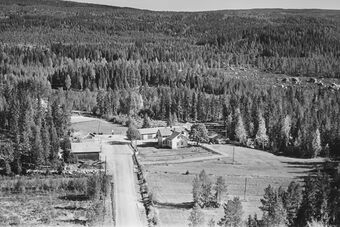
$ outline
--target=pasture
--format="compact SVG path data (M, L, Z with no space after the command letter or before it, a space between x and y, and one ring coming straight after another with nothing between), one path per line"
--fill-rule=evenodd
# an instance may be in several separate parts
M114 124L101 119L87 117L79 116L73 116L72 115L71 120L72 127L76 135L86 135L89 133L93 133L100 134L98 133L108 134L112 134L112 129L114 134L119 135L125 135L127 130L127 128L122 126L118 124Z
M312 171L317 164L323 161L322 159L316 159L306 160L282 157L258 150L240 147L235 147L235 158L233 163L233 146L229 145L210 145L211 148L218 151L226 156L217 159L201 161L202 162L181 163L154 165L145 165L146 177L148 183L154 196L159 212L161 223L165 226L187 226L189 214L192 206L192 183L194 176L204 169L213 181L219 176L224 177L228 186L228 194L223 196L223 201L237 196L241 198L244 212L244 219L256 212L261 217L261 212L258 207L260 206L260 200L263 196L265 187L270 184L275 187L281 186L286 187L292 180L301 182L305 176ZM223 215L223 209L204 209L206 223L212 218L218 221ZM150 151L149 155L154 154L154 160L160 159L164 159L159 153Z
M143 145L138 147L139 153L139 159L142 164L154 164L165 163L180 162L184 162L188 160L199 159L209 159L212 157L219 157L219 155L215 155L211 152L203 148L196 146L189 146L185 148L175 149L161 148L157 148L153 146L147 146Z

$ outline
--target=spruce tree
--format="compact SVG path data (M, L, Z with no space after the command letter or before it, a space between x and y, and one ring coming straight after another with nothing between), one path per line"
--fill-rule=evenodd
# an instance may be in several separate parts
M51 138L48 127L45 122L42 128L41 135L42 144L43 150L43 154L44 162L47 163L49 162L49 158L51 150Z

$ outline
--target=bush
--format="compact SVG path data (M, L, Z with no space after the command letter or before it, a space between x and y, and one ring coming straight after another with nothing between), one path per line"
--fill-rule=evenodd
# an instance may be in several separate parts
M94 200L99 200L100 196L101 188L101 180L100 176L96 175L91 175L91 176L87 178L87 196Z
M21 178L18 178L18 179L15 184L14 189L16 192L20 193L24 193L25 191L25 185Z

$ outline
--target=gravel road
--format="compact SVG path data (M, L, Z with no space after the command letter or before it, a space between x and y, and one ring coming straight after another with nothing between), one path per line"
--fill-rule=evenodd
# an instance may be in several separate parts
M135 185L135 181L133 169L134 169L132 158L132 151L127 144L119 144L111 145L107 142L103 142L102 147L102 155L106 157L107 163L107 169L108 173L113 175L114 179L115 201L116 213L115 211L116 219L116 227L137 227L142 226L141 218L139 211L137 207L137 194Z

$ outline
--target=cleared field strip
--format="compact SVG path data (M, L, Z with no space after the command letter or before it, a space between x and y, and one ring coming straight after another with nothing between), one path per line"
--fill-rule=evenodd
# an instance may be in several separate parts
M144 165L152 165L169 164L176 164L180 163L195 162L205 161L210 160L218 159L224 156L218 155L211 155L213 156L204 157L186 158L185 158L181 160L172 160L156 161L152 161L140 162Z

